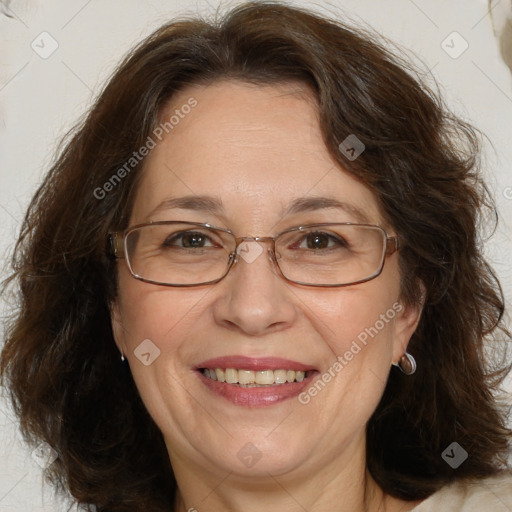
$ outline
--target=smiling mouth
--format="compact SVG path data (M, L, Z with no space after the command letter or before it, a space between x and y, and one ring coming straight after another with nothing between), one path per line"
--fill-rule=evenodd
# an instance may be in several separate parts
M200 368L201 373L208 379L220 382L248 388L277 386L289 383L300 383L313 372L308 371L280 369L274 370L270 369L257 371L251 370L228 368Z

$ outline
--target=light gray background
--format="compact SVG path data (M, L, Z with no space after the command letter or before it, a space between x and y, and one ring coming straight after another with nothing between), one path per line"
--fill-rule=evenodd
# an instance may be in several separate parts
M26 206L53 157L57 142L89 106L120 58L132 46L160 24L178 14L189 12L213 13L218 6L217 1L161 0L44 0L13 1L0 5L10 17L0 14L0 253L2 270L11 250ZM487 144L485 157L489 183L495 195L501 216L501 223L496 234L486 245L487 253L502 282L509 307L512 300L512 77L499 56L498 46L494 37L486 0L335 0L331 2L292 2L369 24L396 42L417 53L442 86L448 102L455 111L484 131L493 144ZM0 512L57 511L62 508L42 482L42 470L20 439L12 412L6 404L0 401ZM455 30L469 43L468 49L457 59L451 58L442 48L442 43ZM41 58L31 47L32 40L38 42L44 30L58 42L58 49L47 59ZM491 11L497 15L510 0L494 0Z

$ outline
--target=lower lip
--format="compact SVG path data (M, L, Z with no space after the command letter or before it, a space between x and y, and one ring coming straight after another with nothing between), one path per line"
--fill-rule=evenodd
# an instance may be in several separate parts
M281 384L265 387L242 387L235 384L230 384L217 381L205 377L201 371L196 371L202 382L215 394L229 401L235 405L253 407L267 406L275 404L297 396L303 391L303 389L310 385L311 381L318 372L312 371L302 382L298 382Z

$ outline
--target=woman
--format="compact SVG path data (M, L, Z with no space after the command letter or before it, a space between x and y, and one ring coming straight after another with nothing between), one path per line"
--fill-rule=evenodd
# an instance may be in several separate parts
M17 248L14 273L21 286L21 308L8 329L1 365L26 436L48 444L58 457L49 468L56 482L68 488L77 502L104 511L260 510L262 504L284 510L387 511L476 510L512 507L511 479L506 466L510 437L503 408L493 393L508 370L482 362L492 335L510 336L502 324L503 300L499 284L479 251L477 222L480 209L493 206L479 175L476 131L446 111L440 99L402 62L366 35L306 11L275 3L255 2L237 7L216 25L196 19L170 22L152 35L124 60L86 119L68 143L33 200Z

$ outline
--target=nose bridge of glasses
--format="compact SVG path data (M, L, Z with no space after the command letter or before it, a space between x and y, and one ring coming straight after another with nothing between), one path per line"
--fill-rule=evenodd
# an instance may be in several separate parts
M273 265L275 262L275 238L271 237L236 237L236 249L234 253L235 260L234 263L238 262L240 256L247 263L251 263L257 259L264 251L263 245L267 245L267 250L268 256Z
M275 237L237 237L235 238L237 246L241 245L241 243L246 242L256 242L256 243L260 242L266 244L272 243L272 245L275 241Z

